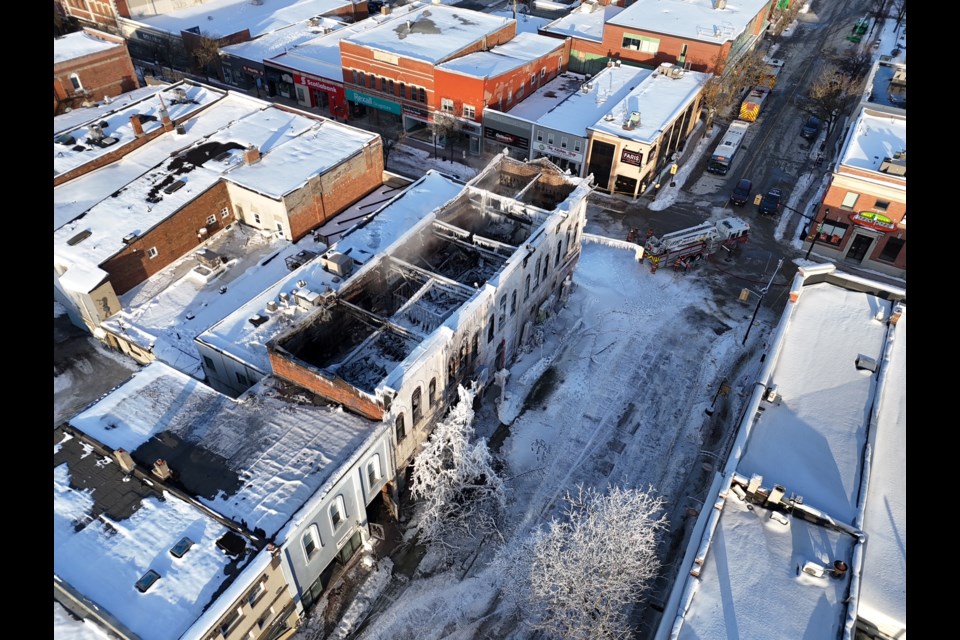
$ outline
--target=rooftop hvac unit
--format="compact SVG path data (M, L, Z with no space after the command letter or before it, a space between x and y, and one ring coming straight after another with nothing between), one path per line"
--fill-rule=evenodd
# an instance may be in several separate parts
M272 300L270 300L265 304L266 311L270 312L274 312L278 310L278 305L276 301Z
M321 258L321 263L328 272L341 277L347 277L352 273L354 266L353 259L343 253L334 251L327 254Z
M877 368L877 363L875 359L861 354L859 354L856 360L855 365L858 370L868 370L875 373Z
M303 288L297 291L295 295L298 305L306 309L310 309L319 305L321 300L321 296L319 293Z

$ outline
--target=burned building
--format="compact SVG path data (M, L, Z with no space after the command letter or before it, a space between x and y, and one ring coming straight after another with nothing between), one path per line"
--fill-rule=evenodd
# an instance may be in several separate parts
M535 321L559 302L579 258L590 181L565 174L548 161L519 162L502 154L449 201L423 216L374 257L360 263L338 287L309 295L315 308L307 318L276 336L266 345L273 373L372 419L387 421L393 425L397 469L403 468L455 398L458 384L487 386L496 370L505 368L529 341ZM347 237L324 258L354 253Z

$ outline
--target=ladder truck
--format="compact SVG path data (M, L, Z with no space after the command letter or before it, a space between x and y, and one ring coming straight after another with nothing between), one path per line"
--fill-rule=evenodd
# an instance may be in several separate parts
M676 269L686 270L690 264L712 254L721 248L731 250L748 240L750 225L740 218L731 217L714 222L705 222L693 227L665 234L659 237L649 234L644 245L644 256L651 264L651 273L655 273L661 264L671 264Z

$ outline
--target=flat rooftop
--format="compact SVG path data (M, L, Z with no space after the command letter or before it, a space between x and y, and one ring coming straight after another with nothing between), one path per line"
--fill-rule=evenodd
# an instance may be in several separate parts
M385 426L325 404L313 404L309 393L268 376L239 400L232 399L162 363L156 361L136 373L133 378L69 421L72 426L112 448L125 448L137 462L148 469L158 457L166 460L180 486L203 504L236 523L244 523L250 531L262 530L262 540L277 535L277 544L282 543L289 521L321 487L336 480L344 464Z
M436 68L476 78L493 78L538 60L564 47L563 41L555 38L529 33L519 33L512 39L487 51L475 52L437 65ZM545 62L552 68L556 60L550 60Z
M142 87L102 101L91 107L78 107L60 115L54 116L53 121L54 126L53 131L55 138L58 134L75 129L88 124L102 120L115 111L122 109L131 104L152 96L165 89L168 85L163 84Z
M742 0L728 4L722 9L714 9L715 0L635 0L637 1L609 20L609 24L651 33L657 33L718 44L735 39L746 30L756 16L769 4L771 0Z
M352 5L351 0L274 0L255 4L247 0L211 0L159 15L145 12L137 13L135 7L131 18L152 28L179 36L181 32L197 28L211 37L223 37L249 28L251 39L319 15L323 16Z
M99 37L99 31L89 29L79 31L62 36L54 38L53 59L55 65L77 59L89 55L125 46L121 43L115 42L103 37Z
M665 127L675 120L701 90L712 74L686 70L679 78L670 77L658 70L647 75L621 100L607 109L608 114L587 128L625 139L652 145L659 137ZM639 123L632 129L624 129L624 122L630 118L633 111L640 114Z
M584 3L566 15L541 27L541 32L551 33L559 36L591 41L598 43L602 42L604 25L624 10L624 8L614 5L601 6L593 3Z
M240 553L230 556L215 545L230 530L197 507L137 476L128 476L112 457L97 452L92 445L58 427L54 432L54 578L66 583L143 640L175 640L191 626L219 591L254 556L255 548L243 544ZM134 585L151 569L159 574L159 579L142 594ZM181 558L174 557L169 550L186 536L194 543Z
M221 53L259 62L284 52L319 36L344 27L344 23L333 18L324 17L304 21L270 32L250 41L221 47Z
M424 5L415 2L396 9L395 14L403 18L343 39L347 42L393 54L436 64L452 58L469 46L509 24L513 20L476 11L442 5Z
M840 157L839 164L880 174L881 166L885 159L894 157L897 153L906 151L907 136L906 131L906 116L865 109L863 109L851 127ZM903 165L906 162L904 152Z
M531 15L525 12L525 8L522 4L518 8L516 19L517 24L516 26L517 34L524 33L531 33L536 34L540 28L550 22L548 19ZM513 9L501 9L499 10L485 12L495 16L513 19ZM444 3L448 5L454 3Z
M878 61L868 81L867 100L871 104L899 109L906 109L906 64Z

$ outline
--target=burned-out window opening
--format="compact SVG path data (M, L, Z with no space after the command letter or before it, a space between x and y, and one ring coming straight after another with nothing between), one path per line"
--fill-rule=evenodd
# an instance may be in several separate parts
M499 319L498 319L501 331L503 330L506 318L506 306L507 300L505 296L500 299L499 306Z
M530 294L530 290L531 278L529 274L525 276L524 295L523 301L527 301Z
M493 316L490 317L488 328L487 341L488 343L492 342L494 336L495 330L495 320Z
M558 241L557 246L557 251L555 259L555 266L559 265L562 253L562 241Z
M475 332L473 336L472 342L471 357L471 362L474 362L477 358L479 354L479 332Z
M428 388L428 401L431 408L435 406L437 400L436 393L436 377L431 379Z
M550 264L549 263L549 256L546 257L548 258L544 261L543 276L543 280L546 281L549 269Z
M397 416L395 423L395 427L396 437L398 443L404 440L406 436L404 419L404 415L402 413Z
M451 356L448 362L448 380L451 385L456 381L457 366L457 362L455 357Z
M534 289L536 289L540 283L541 273L541 266L542 258L538 257L534 274L535 277L534 282Z
M511 295L510 315L511 317L515 315L517 308L517 292L518 291L514 290Z
M421 388L418 386L413 392L411 396L412 418L412 422L413 426L418 425L422 418L422 409Z

